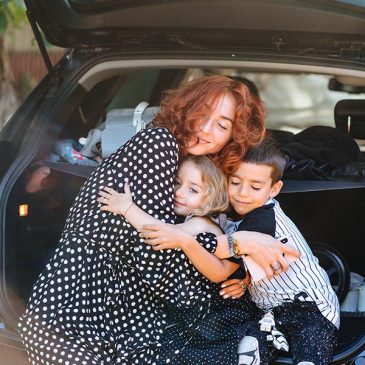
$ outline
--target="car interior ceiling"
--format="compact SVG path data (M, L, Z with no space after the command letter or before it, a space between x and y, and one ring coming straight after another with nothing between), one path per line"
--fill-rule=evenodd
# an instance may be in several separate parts
M25 303L27 299L33 283L55 250L68 210L85 179L75 171L84 169L88 174L97 164L79 166L71 173L65 168L51 168L56 164L61 165L70 164L71 159L52 160L57 153L50 150L46 156L43 150L17 181L11 195L7 215L15 218L9 221L7 228L6 271L7 279ZM362 242L365 235L365 227L362 219L365 208L365 163L359 160L352 167L358 167L358 171L350 175L322 180L323 186L322 190L279 194L278 199L286 212L293 220L309 242L321 242L332 247L341 254L348 266L350 272L365 276L362 251ZM70 118L64 124L56 142L65 141L64 146L70 146L79 152L82 147L78 138L86 138L89 132L103 123L110 110L125 108L133 108L141 101L146 101L152 106L157 105L164 90L177 86L182 80L202 73L202 70L169 69L148 71L136 71L115 75L99 82L73 108ZM341 342L344 346L355 336L363 333L365 316L348 315L346 312L343 316L343 328L341 332ZM281 146L287 145L298 132L289 129L279 128L270 128L271 133ZM40 182L41 187L37 194L27 191L25 187L35 172L43 169L44 174ZM338 181L359 183L358 187L335 189L329 189L330 184ZM361 138L365 138L365 123L361 124ZM333 286L337 284L339 273L333 275ZM333 130L338 127L331 121ZM329 269L333 268L329 262Z

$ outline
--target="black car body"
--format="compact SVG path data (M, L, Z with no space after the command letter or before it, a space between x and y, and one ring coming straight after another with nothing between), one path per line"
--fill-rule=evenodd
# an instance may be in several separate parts
M0 338L21 350L22 346L15 329L34 282L56 247L68 209L84 180L92 170L95 163L77 155L65 157L60 150L65 146L80 151L80 138L86 138L92 130L104 133L93 147L102 158L110 146L119 145L136 130L133 119L151 118L155 109L146 109L149 117L145 117L143 101L156 108L164 90L176 86L182 81L202 74L215 73L246 77L255 81L268 109L267 126L283 146L287 146L293 136L316 125L345 132L351 140L355 138L360 149L365 138L365 8L360 1L310 0L200 0L148 0L26 0L28 15L50 72L23 103L0 133L0 208L1 214L0 235L0 316L4 328L0 330ZM325 161L320 165L304 165L304 173L288 175L285 180L285 190L278 198L289 216L294 220L323 262L342 302L349 291L350 272L365 277L363 246L365 227L363 223L365 203L365 160L360 152L358 158L333 174L331 161ZM355 310L342 312L340 343L333 359L333 364L361 364L365 356L365 309ZM48 41L65 49L65 55L57 65L50 65L40 32L44 33ZM26 187L35 170L45 165L50 172L42 183L42 191L34 193L27 191ZM314 129L313 148L320 146L326 135L321 128ZM278 364L291 364L291 358L284 355L277 359ZM349 101L337 104L335 117L335 105L341 98ZM335 152L343 147L331 145ZM318 81L323 89L315 88ZM134 110L138 104L142 112Z

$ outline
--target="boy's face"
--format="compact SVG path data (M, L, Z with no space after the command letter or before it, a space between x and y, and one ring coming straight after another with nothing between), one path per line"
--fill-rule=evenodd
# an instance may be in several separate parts
M240 215L244 215L259 207L263 206L269 198L272 198L278 194L282 186L282 181L279 181L273 185L271 175L272 171L272 167L265 165L259 165L252 163L242 162L236 172L229 177L228 186L228 193L231 204L236 212Z
M177 175L175 179L174 210L177 215L186 216L196 209L201 209L202 207L203 194L204 194L202 175L200 171L193 162L189 161L184 161L180 166L177 172Z

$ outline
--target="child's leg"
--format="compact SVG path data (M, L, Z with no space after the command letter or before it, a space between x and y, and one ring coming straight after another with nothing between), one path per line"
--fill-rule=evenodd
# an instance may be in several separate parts
M275 315L277 327L279 330L283 329L288 336L290 344L290 348L293 358L293 364L304 365L326 365L330 363L334 350L337 344L338 330L335 326L320 313L317 307L314 303L293 303L293 306L288 306Z
M309 319L307 320L311 322L303 326L300 331L292 337L292 349L294 364L300 364L304 365L303 363L311 362L316 365L326 365L330 363L334 350L337 344L338 331L336 327L319 313L323 320Z
M239 358L238 365L259 365L261 362L259 351L259 345L258 341L255 337L249 336L245 336L240 342L238 348L238 352Z
M272 353L272 349L268 342L266 338L267 334L261 331L260 330L257 323L257 329L256 327L250 330L247 334L240 342L238 348L238 365L268 365L271 358Z

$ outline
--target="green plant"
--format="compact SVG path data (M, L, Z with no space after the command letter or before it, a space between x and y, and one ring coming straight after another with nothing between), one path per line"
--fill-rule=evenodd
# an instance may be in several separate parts
M26 20L25 4L23 0L0 0L0 37L8 29L9 25L15 26L16 27Z

